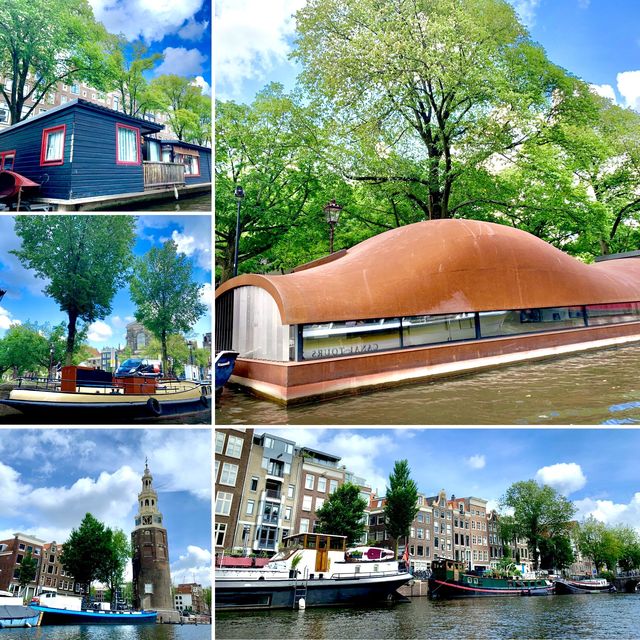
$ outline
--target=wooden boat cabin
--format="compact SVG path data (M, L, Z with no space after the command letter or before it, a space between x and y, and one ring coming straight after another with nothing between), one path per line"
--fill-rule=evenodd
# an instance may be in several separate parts
M174 141L163 142L158 135L163 125L106 108L81 99L76 99L25 120L0 131L0 170L13 171L39 184L38 201L60 205L91 200L107 199L111 196L141 194L154 189L172 189L211 180L211 149Z
M420 222L394 229L284 275L245 274L226 281L216 290L216 350L227 349L240 353L230 380L260 395L285 403L352 393L365 389L419 380L588 349L640 341L640 252L586 265L534 236L512 227L472 220L453 219Z

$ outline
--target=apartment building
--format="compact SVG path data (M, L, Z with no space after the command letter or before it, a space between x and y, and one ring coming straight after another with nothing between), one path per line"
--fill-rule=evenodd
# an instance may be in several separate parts
M12 539L0 540L0 590L7 591L18 594L20 590L19 577L20 565L24 557L29 553L37 561L36 576L25 588L21 594L27 600L35 594L37 588L39 571L42 565L42 558L45 541L23 533L17 532Z
M40 592L44 590L55 590L58 594L65 595L78 595L82 593L82 585L76 584L73 576L65 571L60 560L60 556L62 552L63 547L54 541L43 545L42 560L41 559L40 570L37 579Z

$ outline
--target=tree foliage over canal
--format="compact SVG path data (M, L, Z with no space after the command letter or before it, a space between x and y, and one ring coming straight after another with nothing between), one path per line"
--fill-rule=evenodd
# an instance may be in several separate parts
M267 87L249 106L222 101L217 102L217 207L216 239L220 281L229 277L235 239L234 185L243 185L245 195L240 214L240 271L271 271L289 268L327 253L327 228L321 207L333 197L344 207L336 235L337 250L388 229L426 219L461 217L493 221L523 229L574 255L588 260L597 254L636 249L640 240L640 115L595 94L586 82L550 61L541 46L533 41L506 0L391 0L311 0L297 13L298 39L294 56L302 66L299 87L288 95L278 84Z

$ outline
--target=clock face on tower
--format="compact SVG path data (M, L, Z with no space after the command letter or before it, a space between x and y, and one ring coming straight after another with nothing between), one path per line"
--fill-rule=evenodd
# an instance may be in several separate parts
M142 524L145 525L151 525L152 523L152 516L146 515L148 516L142 516Z

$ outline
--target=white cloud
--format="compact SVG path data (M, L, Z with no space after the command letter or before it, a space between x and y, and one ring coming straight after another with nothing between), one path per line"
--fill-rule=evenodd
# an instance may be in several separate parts
M24 506L26 497L31 489L28 485L21 484L20 477L20 473L11 467L0 462L0 514L6 515L15 513Z
M207 81L201 76L197 76L194 80L193 84L200 87L203 95L212 96L212 91L211 87Z
M164 60L154 71L157 76L165 74L174 74L180 76L195 76L200 75L203 71L203 64L207 58L197 48L187 49L183 47L168 47L163 50Z
M196 582L205 586L211 586L211 572L212 556L210 551L194 545L188 545L186 554L180 556L176 562L172 563L170 567L173 583L183 583Z
M94 322L89 326L88 339L90 342L94 342L102 344L112 337L113 331L111 327L105 322L99 320Z
M486 460L484 455L477 454L470 457L466 459L466 463L470 468L475 469L483 469L486 465Z
M640 109L640 70L633 71L627 71L618 73L616 78L618 91L620 95L624 97L626 106L631 107L636 109Z
M189 25L201 7L204 0L88 0L94 11L95 18L103 23L110 33L121 33L130 41L141 37L148 42L160 41L167 35L177 33L186 28L188 33L195 29Z
M592 91L597 94L601 96L610 99L614 104L618 104L617 103L615 92L612 86L608 84L599 85L591 84L589 86Z
M215 55L216 80L221 84L230 88L231 93L239 95L240 87L243 80L254 78L264 78L275 64L286 63L291 47L290 42L296 27L293 14L305 5L305 0L271 0L267 3L260 0L217 0L215 10Z
M185 40L197 41L201 39L208 28L209 22L207 21L198 22L194 18L190 18L184 26L178 31L178 35Z
M0 329L5 329L3 330L9 329L12 325L21 324L20 320L11 317L11 313L6 309L0 306Z
M609 500L587 498L573 502L578 511L576 515L579 520L592 516L597 519L605 523L614 525L621 524L633 527L640 532L640 492L636 492L632 497L628 504L620 503L615 503Z
M564 495L567 495L580 489L585 486L587 480L579 464L573 463L559 463L539 469L536 474L536 480L541 483L548 485L554 488Z
M530 28L534 26L536 18L536 12L541 0L510 0L510 2L516 11L519 17L524 24Z

